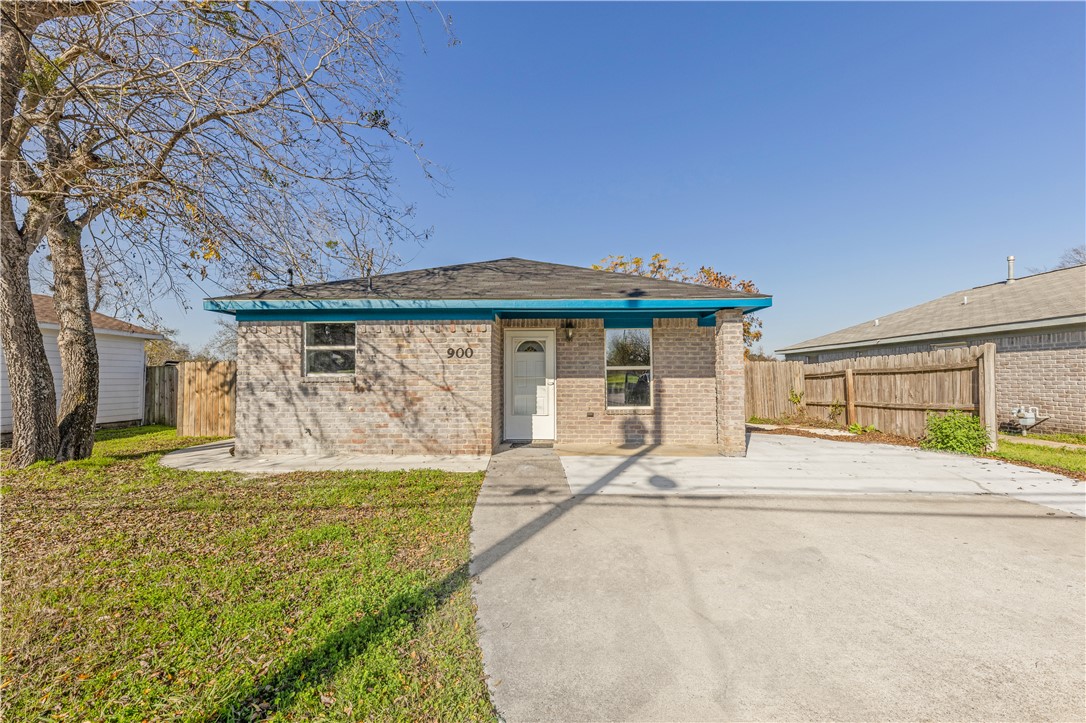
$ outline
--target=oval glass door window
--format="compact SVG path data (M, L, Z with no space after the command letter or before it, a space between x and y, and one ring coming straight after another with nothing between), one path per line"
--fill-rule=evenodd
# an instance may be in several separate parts
M514 399L514 415L525 415L548 414L547 403L545 359L545 349L539 341L527 340L518 345L514 355L513 385Z

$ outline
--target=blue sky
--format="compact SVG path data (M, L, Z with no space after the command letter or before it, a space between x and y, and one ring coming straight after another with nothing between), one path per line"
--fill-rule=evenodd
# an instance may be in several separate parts
M401 249L407 269L515 255L586 266L609 254L646 255L659 251L674 259L751 279L776 299L764 318L766 349L777 348L951 292L1004 278L1006 255L1015 254L1019 270L1046 266L1086 237L1086 13L1083 4L708 4L444 3L461 44L450 48L433 14L418 12L423 40L409 23L402 32L402 116L430 159L448 168L451 191L439 195L410 161L398 167L402 196L418 205L418 224L435 228L425 247ZM162 309L187 341L198 344L212 332L211 314L196 310L183 317Z

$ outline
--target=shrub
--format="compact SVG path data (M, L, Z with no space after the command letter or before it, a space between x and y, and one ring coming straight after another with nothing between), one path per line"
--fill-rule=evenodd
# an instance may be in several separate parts
M873 425L863 426L857 423L853 423L848 426L848 431L854 434L859 435L871 433L877 433L879 430L875 427Z
M925 449L950 451L965 454L976 455L985 451L991 441L986 429L978 417L956 410L951 410L943 417L931 411L927 414L925 435L921 441L921 447Z
M836 424L843 410L843 403L836 399L830 405L828 414L831 422Z

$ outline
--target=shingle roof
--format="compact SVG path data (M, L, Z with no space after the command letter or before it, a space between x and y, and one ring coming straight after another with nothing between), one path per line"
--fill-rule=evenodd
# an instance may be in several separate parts
M213 300L399 299L423 300L634 299L768 299L768 295L752 294L681 282L649 278L640 276L516 258L495 260L378 275L368 279L363 278L261 291L218 298Z
M152 335L156 337L160 336L158 332L108 316L95 312L91 312L92 327L97 330L120 332L130 334ZM39 324L59 325L59 318L55 309L53 297L47 295L33 294L33 303L36 320Z
M1020 278L1011 283L1005 281L955 292L934 300L900 311L879 317L877 326L874 319L777 350L782 353L812 351L827 347L871 346L885 340L908 336L922 339L924 335L948 336L948 332L962 331L963 335L974 329L1011 324L1026 324L1066 318L1069 323L1080 323L1086 312L1086 264Z

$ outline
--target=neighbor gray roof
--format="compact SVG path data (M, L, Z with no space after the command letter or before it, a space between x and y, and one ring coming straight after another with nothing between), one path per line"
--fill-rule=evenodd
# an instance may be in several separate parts
M99 331L109 331L156 338L162 338L161 334L153 330L112 317L92 311L90 315L93 329ZM32 298L35 315L37 323L52 326L59 326L59 319L52 296L37 294L33 294Z
M1024 328L1086 323L1086 265L1073 267L1020 278L1011 283L1006 281L959 291L914 307L879 317L877 326L874 319L837 331L777 350L781 354L841 348L864 347L915 340L919 341L929 337L949 338L983 332L997 332L1002 327Z
M212 301L235 300L379 299L446 300L601 299L766 299L767 295L746 293L695 284L516 258L504 259L377 275L370 279L362 278L268 290L217 298Z

